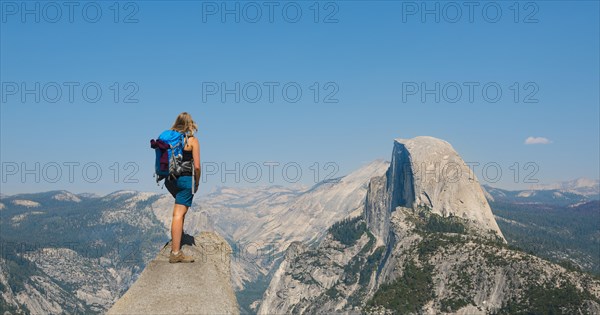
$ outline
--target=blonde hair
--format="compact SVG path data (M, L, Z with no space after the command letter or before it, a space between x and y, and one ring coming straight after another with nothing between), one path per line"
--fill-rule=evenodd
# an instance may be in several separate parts
M197 125L192 118L190 114L186 112L183 112L179 114L171 128L173 130L184 133L188 136L191 132L192 136L198 129Z

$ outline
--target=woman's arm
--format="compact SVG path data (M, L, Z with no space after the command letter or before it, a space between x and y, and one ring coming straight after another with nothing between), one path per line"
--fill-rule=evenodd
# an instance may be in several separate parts
M199 181L201 173L200 164L200 147L199 142L195 136L193 139L192 146L192 150L194 166L195 183L196 187L195 188L199 185Z

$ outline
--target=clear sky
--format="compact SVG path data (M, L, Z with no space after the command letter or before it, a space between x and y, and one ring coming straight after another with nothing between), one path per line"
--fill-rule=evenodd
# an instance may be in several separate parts
M278 2L145 1L133 2L84 2L68 8L63 2L1 1L0 45L2 194L62 189L103 194L120 189L161 191L152 180L154 157L148 141L170 126L179 112L188 111L197 120L205 172L203 193L217 186L268 185L271 170L273 183L310 185L335 171L335 176L347 174L374 159L390 159L393 139L429 135L448 140L467 162L480 163L474 170L481 183L514 189L528 187L527 178L545 183L582 177L598 178L600 154L599 1L553 1L509 2L422 2L400 1ZM492 163L503 171L497 182L494 169L488 168L488 177L482 174L484 165Z

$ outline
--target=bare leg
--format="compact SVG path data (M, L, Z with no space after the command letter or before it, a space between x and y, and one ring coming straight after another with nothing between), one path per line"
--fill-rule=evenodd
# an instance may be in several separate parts
M188 207L180 204L175 204L173 212L172 224L171 228L172 244L172 252L179 252L181 245L181 240L183 232L183 226L185 217Z

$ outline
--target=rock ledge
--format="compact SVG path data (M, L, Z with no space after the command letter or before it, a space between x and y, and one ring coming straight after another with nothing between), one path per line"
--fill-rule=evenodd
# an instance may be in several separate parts
M182 241L182 249L186 255L192 255L195 259L194 263L182 263L172 264L168 262L170 247L170 242L163 247L155 259L149 262L134 284L128 290L112 307L106 314L239 314L239 307L230 280L230 257L232 250L228 243L218 234L211 232L203 232L195 237L186 234Z

